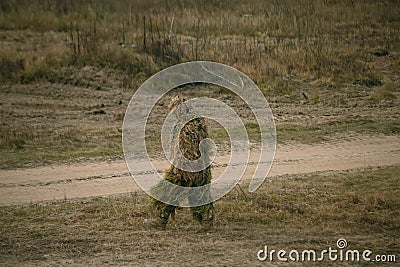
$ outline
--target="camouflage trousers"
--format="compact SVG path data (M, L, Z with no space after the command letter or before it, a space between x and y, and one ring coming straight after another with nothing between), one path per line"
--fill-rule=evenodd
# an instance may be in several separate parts
M167 204L156 199L152 198L150 203L150 207L165 224L167 223L170 216L175 214L176 209L179 208L179 204L187 200L190 206L199 201L199 199L208 201L211 197L209 189L203 189L206 191L200 191L201 196L192 194L186 195L176 187L172 187L170 183L184 187L196 187L206 185L211 183L211 171L209 167L199 172L193 172L193 173L182 171L173 167L172 167L166 172L165 179L158 184L153 190L153 193L159 197L157 198L168 198L169 202L177 205ZM212 202L202 206L191 207L191 212L194 219L200 223L208 226L213 224L214 218L214 206Z

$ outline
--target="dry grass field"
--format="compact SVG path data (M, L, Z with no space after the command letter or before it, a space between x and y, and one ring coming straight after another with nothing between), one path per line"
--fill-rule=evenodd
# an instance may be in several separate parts
M49 1L8 0L0 2L0 171L29 171L40 167L117 161L122 159L121 129L125 110L135 90L148 78L160 70L175 64L195 60L217 61L235 67L253 79L268 100L275 119L279 147L294 147L306 144L332 146L348 142L400 136L400 2L395 0L378 1L340 0L265 1L259 0L185 0ZM351 249L370 249L376 254L396 255L400 261L400 168L400 162L390 167L377 160L376 165L344 170L278 175L271 178L255 193L243 193L238 187L216 203L217 217L215 230L200 234L185 209L180 210L166 233L145 228L144 219L148 217L147 197L140 192L104 197L77 198L0 207L0 265L76 265L201 266L262 266L270 263L257 261L257 251L267 245L277 249L326 249L330 246L335 247L337 238L346 238ZM175 90L189 96L208 96L224 101L243 117L252 142L257 145L259 130L248 109L239 98L223 89L205 85ZM169 95L158 102L147 125L147 146L153 158L160 158L160 126L166 115ZM225 130L213 124L210 133L223 154L227 146ZM398 149L387 150L387 158L400 158ZM0 176L1 191L11 186ZM332 265L352 265L356 263L343 262L325 262Z

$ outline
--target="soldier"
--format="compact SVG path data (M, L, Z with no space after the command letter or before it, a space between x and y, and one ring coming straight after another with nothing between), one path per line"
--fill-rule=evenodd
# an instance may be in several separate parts
M185 187L194 187L203 186L211 183L211 170L209 166L202 170L197 172L193 172L182 170L172 165L167 171L163 181L158 184L154 189L158 193L178 200L178 202L187 197L190 205L201 197L210 197L209 191L202 192L202 196L197 196L191 195L187 196L179 194L179 189L169 187L167 181L173 184ZM182 129L180 133L174 133L173 138L178 138L179 147L174 147L170 145L172 157L173 159L176 150L180 149L183 156L187 159L191 161L199 159L201 155L199 148L199 144L204 138L208 138L207 126L204 118L195 118L187 123ZM149 220L148 224L153 227L159 229L164 230L170 217L174 215L175 210L179 207L164 203L156 199L152 198L150 204L151 209L156 213L157 217L153 220ZM204 230L208 230L213 227L214 215L214 207L212 202L203 206L191 207L193 218L201 224ZM183 97L179 95L172 99L168 107L170 111L174 110L177 106L185 101Z

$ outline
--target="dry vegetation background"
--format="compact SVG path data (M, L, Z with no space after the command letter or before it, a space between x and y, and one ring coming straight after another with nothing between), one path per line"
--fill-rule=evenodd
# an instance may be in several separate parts
M276 121L279 144L327 142L359 136L382 135L400 135L400 1L300 0L271 1L251 0L177 0L127 1L12 0L0 2L0 169L9 169L93 158L122 158L121 131L124 112L133 93L142 82L159 70L177 63L195 60L208 60L228 64L242 71L255 81L269 101ZM21 261L31 264L58 261L58 265L70 262L100 264L116 263L123 264L147 264L149 258L159 265L175 262L186 265L192 257L181 255L179 249L188 250L194 247L204 252L193 265L201 265L202 260L213 259L219 264L255 264L255 251L269 239L278 247L299 246L325 248L338 238L337 233L345 234L360 248L369 245L386 253L399 253L399 168L397 166L330 175L295 176L269 187L265 186L255 195L245 197L239 192L233 192L217 205L218 214L217 229L213 235L194 234L193 226L185 216L174 229L169 234L146 231L142 223L147 211L140 196L15 207L1 207L0 212L0 262L11 264ZM192 87L190 95L205 95L221 99L240 110L242 106L234 96L221 89ZM148 135L150 149L157 148L157 114L155 114ZM259 129L250 120L245 123L253 139ZM238 247L248 248L228 258L225 249L234 250ZM218 129L210 134L223 139L224 134ZM163 110L168 99L163 99L156 108ZM184 240L180 245L176 239Z
M400 5L397 1L172 1L118 1L2 1L0 17L0 80L1 84L0 123L0 161L2 169L87 156L121 156L121 125L126 106L134 91L144 80L161 69L177 63L193 60L209 60L228 64L244 72L256 82L271 103L276 120L279 142L294 140L305 142L321 141L333 134L347 131L398 134L400 130L398 111L399 83L399 15ZM228 101L233 98L222 91L209 90L205 93Z

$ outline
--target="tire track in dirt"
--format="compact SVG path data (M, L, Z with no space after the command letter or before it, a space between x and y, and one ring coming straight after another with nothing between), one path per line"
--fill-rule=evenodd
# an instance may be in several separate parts
M117 161L56 165L14 170L0 170L0 205L27 204L43 201L89 197L94 196L104 196L131 192L140 190L130 176L124 161ZM311 145L305 144L291 144L278 146L274 162L269 177L272 181L276 176L310 173L320 171L340 171L350 169L394 165L400 164L400 136L360 136L341 141L337 139L324 143ZM213 174L216 178L222 173L228 161L228 156L221 156L216 159L213 165ZM249 179L257 166L258 152L251 153L250 160L244 179ZM166 161L154 160L153 164L160 173L169 166Z

